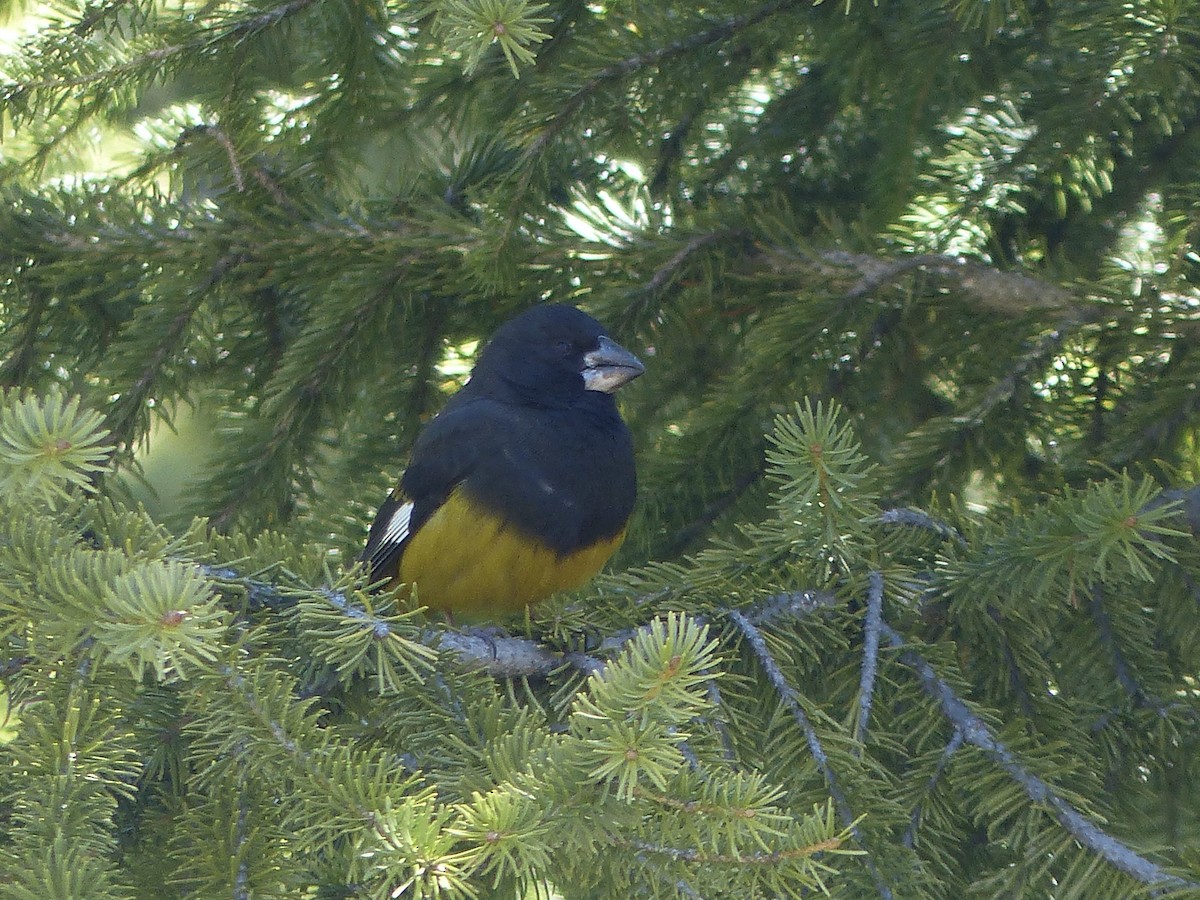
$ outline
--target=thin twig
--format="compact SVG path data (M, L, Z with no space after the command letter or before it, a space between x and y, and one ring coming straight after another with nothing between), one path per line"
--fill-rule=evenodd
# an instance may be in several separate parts
M962 745L965 739L962 730L956 729L939 758L933 773L927 783L924 793L926 797L932 795L952 756ZM916 832L919 827L923 809L923 801L918 801L910 816L910 822L903 835L901 841L902 845L909 849L913 848L915 844Z
M748 27L758 24L789 6L799 5L798 0L775 0L749 13L732 16L711 27L679 39L669 44L616 62L594 73L576 90L559 104L554 115L524 151L522 168L523 174L516 185L506 218L508 223L502 235L501 246L507 245L510 236L520 220L519 205L529 188L535 173L542 168L534 163L558 135L565 129L589 98L610 82L615 81L674 57L726 40Z
M134 429L149 397L160 380L159 376L173 354L185 343L184 338L206 296L207 287L221 278L232 264L225 265L227 257L222 257L215 266L208 285L192 291L185 304L167 324L153 352L142 368L132 386L120 396L106 417L105 426L114 442L123 446L131 446L135 441Z
M657 197L663 194L669 180L674 163L681 158L684 142L705 105L709 92L702 86L694 103L664 135L659 145L660 151L654 171L648 182L651 196Z
M1000 644L1009 678L1009 686L1017 700L1023 714L1031 721L1035 721L1036 713L1031 693L1026 683L1026 679L1018 663L1000 612L993 604L987 604L986 613L997 624L996 635Z
M238 811L234 839L234 857L240 859L235 878L233 893L234 900L250 900L251 894L248 886L249 878L248 866L242 852L245 847L247 840L249 810L245 790L239 791L238 800Z
M1114 675L1118 683L1137 706L1146 705L1150 700L1131 673L1114 633L1111 619L1104 605L1104 592L1100 584L1094 584L1091 589L1089 606L1101 643L1107 650L1111 658Z
M709 853L696 848L686 847L672 847L656 844L639 839L618 842L642 852L663 855L680 862L712 864L722 864L742 866L749 865L774 865L787 860L801 859L838 849L842 842L835 837L806 847L770 852L743 854L719 853Z
M237 156L237 152L232 141L224 130L213 126L212 131L215 138L225 151L235 183L236 190L240 193L245 191L246 187L245 179L242 168Z
M803 732L811 754L835 804L840 819L861 846L865 845L853 814L819 737L803 709L798 693L791 686L770 651L760 630L739 610L731 610L728 616L743 634L772 686ZM892 892L882 879L872 860L868 855L866 863L881 897L891 900Z
M648 282L636 289L634 293L656 295L670 284L684 265L693 255L701 250L718 243L739 233L735 231L722 230L694 236L664 264L658 268Z
M202 50L211 51L220 42L239 38L273 26L319 0L290 0L278 6L267 9L259 14L218 30L202 30L188 40L177 44L150 49L140 55L109 67L63 78L49 78L36 82L14 82L0 91L0 99L7 100L35 91L53 89L67 90L84 87L94 83L111 81L115 77L135 72L140 68L180 55ZM72 28L87 23L86 18ZM204 57L196 53L197 60ZM155 68L155 75L162 74Z
M721 743L724 759L731 765L736 765L736 753L733 741L728 729L727 723L722 719L714 716L706 720L716 731ZM706 694L714 709L721 709L725 705L718 685L715 678L710 678L706 683Z
M872 570L869 575L868 601L864 635L863 663L860 681L858 728L859 756L868 739L868 729L878 665L878 656L884 585L882 574L876 570Z
M930 531L945 540L952 540L961 547L966 548L968 543L959 530L947 523L935 518L922 510L911 508L894 508L885 511L879 515L878 522L882 524L906 526Z
M1168 702L1146 691L1132 674L1127 661L1118 643L1111 619L1104 605L1102 587L1097 584L1092 586L1090 607L1101 644L1108 650L1112 663L1115 678L1137 708L1154 710L1162 719L1176 713L1195 722L1197 717L1196 710L1184 704ZM1101 730L1118 710L1104 714L1092 727L1093 732Z
M738 477L731 487L708 504L695 519L675 532L667 548L664 552L664 556L671 557L683 552L698 538L705 532L709 525L734 505L741 496L765 474L765 468L760 465Z

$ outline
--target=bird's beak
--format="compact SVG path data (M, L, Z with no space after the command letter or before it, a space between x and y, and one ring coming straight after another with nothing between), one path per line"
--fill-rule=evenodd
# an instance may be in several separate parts
M645 368L635 355L607 337L600 336L598 348L587 353L583 357L584 366L582 373L585 389L607 393L613 393L623 385L644 373Z

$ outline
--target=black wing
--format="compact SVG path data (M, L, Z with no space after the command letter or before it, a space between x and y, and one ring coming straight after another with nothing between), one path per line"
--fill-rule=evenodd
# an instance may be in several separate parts
M411 534L411 502L400 493L398 488L392 492L380 507L370 529L366 545L358 559L366 563L372 579L377 580L388 576L395 577L404 546Z
M499 404L481 400L455 406L453 401L423 430L414 445L409 466L399 483L379 509L359 559L367 563L373 579L397 576L405 544L462 481L467 479L496 444Z

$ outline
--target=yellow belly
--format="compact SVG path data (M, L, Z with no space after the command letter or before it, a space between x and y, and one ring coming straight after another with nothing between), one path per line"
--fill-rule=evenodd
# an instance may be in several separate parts
M399 580L415 587L419 604L466 618L494 617L515 612L556 592L578 587L599 571L624 539L624 532L576 552L562 555L537 540L503 524L499 519L470 507L461 493L456 491L409 539L400 561Z

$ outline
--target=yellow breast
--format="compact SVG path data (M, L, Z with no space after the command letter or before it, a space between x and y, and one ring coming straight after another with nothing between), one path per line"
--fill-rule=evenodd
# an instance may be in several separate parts
M624 532L572 553L561 554L487 513L470 506L462 492L457 490L408 540L400 562L399 581L415 586L419 604L466 618L496 617L511 613L560 591L578 587L599 571L624 539Z

